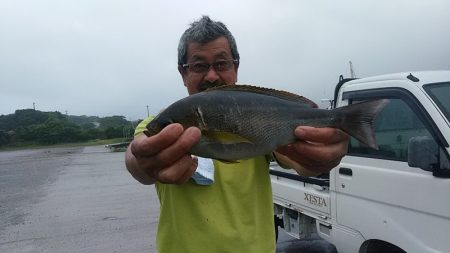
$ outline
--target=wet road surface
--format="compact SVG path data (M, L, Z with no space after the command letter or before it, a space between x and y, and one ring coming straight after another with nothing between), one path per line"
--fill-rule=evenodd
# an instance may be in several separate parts
M124 168L124 152L111 152L102 146L90 147L56 148L0 152L0 252L14 253L37 252L156 252L155 237L159 214L159 204L154 187L144 186L135 181ZM336 253L334 247L320 239L308 240L296 240L288 236L280 230L277 253Z
M315 237L308 239L304 239L300 240L293 238L288 235L282 230L280 228L279 232L279 236L277 244L277 253L337 253L336 248L331 244L325 241L319 237Z

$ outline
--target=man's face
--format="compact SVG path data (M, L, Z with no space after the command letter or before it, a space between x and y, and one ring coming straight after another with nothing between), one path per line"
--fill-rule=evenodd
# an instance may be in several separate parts
M201 44L194 42L188 44L187 55L187 63L190 67L183 68L179 65L179 70L182 76L184 84L187 88L189 94L191 95L199 92L211 87L221 85L232 85L236 83L237 79L237 65L233 61L231 50L228 41L225 37L220 37L205 44ZM218 64L222 63L227 64L232 64L231 68L224 70L217 70L213 67L211 67L203 73L196 72L192 66L195 64L214 64L214 63Z

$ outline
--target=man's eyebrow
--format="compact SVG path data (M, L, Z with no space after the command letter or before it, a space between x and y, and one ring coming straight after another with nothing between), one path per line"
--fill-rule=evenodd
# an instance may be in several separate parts
M215 54L214 55L215 58L223 59L227 59L229 58L229 54L228 52L224 50L225 51L220 51ZM188 61L190 62L194 62L205 61L205 57L201 55L192 55Z
M194 57L193 55L189 61L193 62L196 61L203 61L204 59L204 57L194 55Z
M225 51L221 51L223 52L219 52L218 54L215 54L215 57L226 58L228 58L228 53Z

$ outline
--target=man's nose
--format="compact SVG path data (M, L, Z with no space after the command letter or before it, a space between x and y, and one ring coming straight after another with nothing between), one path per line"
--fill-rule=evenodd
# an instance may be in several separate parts
M216 71L213 67L210 67L210 68L206 74L205 75L204 80L208 81L209 82L214 82L220 79L220 77Z

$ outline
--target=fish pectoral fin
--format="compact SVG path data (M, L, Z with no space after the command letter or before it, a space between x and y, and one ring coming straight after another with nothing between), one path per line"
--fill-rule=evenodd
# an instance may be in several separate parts
M237 160L230 160L216 159L216 160L226 164L235 164L240 162Z
M222 144L231 144L244 143L248 143L253 144L251 141L237 134L227 132L213 131L202 131L202 135L210 139Z

